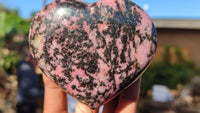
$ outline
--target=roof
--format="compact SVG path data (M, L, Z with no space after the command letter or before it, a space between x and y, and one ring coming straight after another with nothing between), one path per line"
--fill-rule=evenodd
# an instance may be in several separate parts
M176 29L193 29L200 30L200 19L153 19L153 22L156 28L161 28Z

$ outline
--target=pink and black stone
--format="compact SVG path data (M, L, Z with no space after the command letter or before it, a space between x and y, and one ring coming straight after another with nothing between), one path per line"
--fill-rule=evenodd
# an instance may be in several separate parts
M40 11L34 18L31 25L29 37L29 43L32 54L38 65L45 74L47 76L60 87L76 99L94 109L103 104L117 95L140 77L141 73L147 68L155 53L157 43L156 30L149 16L139 7L134 3L128 0L100 0L92 4L88 4L84 2L75 0L55 0Z

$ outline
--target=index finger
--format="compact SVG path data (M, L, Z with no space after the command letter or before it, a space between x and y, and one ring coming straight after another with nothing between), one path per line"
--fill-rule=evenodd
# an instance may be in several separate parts
M47 77L43 73L43 78L45 90L44 101L44 106L43 113L68 113L67 110L67 96L65 92L59 87L54 83Z
M119 103L116 110L116 113L136 113L137 107L137 101L139 96L140 88L141 78L140 78L128 88L120 95L120 98Z

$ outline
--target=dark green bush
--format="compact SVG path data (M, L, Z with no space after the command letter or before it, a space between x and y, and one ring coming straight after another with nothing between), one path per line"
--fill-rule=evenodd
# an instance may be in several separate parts
M194 62L187 60L185 60L179 48L177 46L176 49L175 54L177 58L177 60L176 62L172 64L170 61L171 61L170 50L171 46L166 46L165 48L165 52L163 56L163 61L155 62L151 65L143 75L142 77L141 88L141 93L145 95L147 94L147 90L151 89L154 84L158 84L165 85L170 88L175 89L179 83L183 85L188 83L192 77L199 74L199 69L196 67Z

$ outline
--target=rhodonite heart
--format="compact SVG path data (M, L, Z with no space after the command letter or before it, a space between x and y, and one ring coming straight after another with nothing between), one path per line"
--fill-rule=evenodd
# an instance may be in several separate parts
M34 17L30 28L29 41L31 52L41 70L54 82L72 96L78 100L92 108L96 108L103 104L118 94L139 78L151 61L156 49L156 41L157 41L155 28L149 16L140 8L134 3L128 0L101 0L91 4L80 1L70 0L56 0L49 4Z

